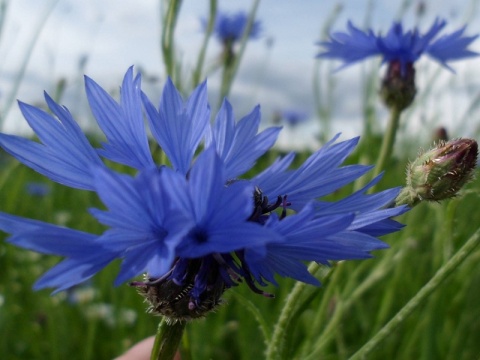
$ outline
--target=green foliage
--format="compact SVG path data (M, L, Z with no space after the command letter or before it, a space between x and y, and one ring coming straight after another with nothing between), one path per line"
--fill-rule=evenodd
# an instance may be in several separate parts
M469 185L462 196L441 204L421 204L399 220L408 225L400 232L384 238L392 248L376 253L374 259L338 263L332 269L322 268L318 274L324 285L320 288L305 286L294 309L292 319L284 331L286 341L283 353L283 359L346 359L366 342L409 301L476 229L480 221L477 205L479 180ZM136 342L155 333L159 319L145 313L146 306L133 288L125 284L115 289L112 285L118 264L111 265L84 287L52 296L47 291L33 292L32 287L35 280L58 260L16 248L3 241L0 245L0 270L2 274L0 285L0 332L4 335L0 341L0 352L10 359L106 359L116 356ZM372 359L450 358L470 359L480 352L480 346L472 334L478 333L480 312L477 299L480 286L480 252L471 255L459 269L415 312L370 355ZM270 336L287 297L294 285L294 281L280 279L280 287L266 290L276 294L275 300L255 295L245 285L226 292L225 303L217 312L187 326L187 334L193 359L243 359L262 358L266 347L265 336ZM14 160L2 162L0 199L3 211L32 218L58 223L98 234L101 230L85 209L101 205L94 194L51 183L51 193L44 197L35 197L25 192L25 184L31 181L48 181ZM399 159L397 167L391 168L381 187L399 186L407 159ZM82 301L72 302L73 293L86 293Z

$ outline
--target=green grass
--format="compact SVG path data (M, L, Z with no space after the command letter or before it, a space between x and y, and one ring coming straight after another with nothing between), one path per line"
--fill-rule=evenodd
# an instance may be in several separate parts
M372 260L341 262L335 266L321 288L307 286L298 303L294 318L285 331L286 341L284 359L347 359L376 333L433 275L475 231L480 223L480 214L477 210L479 197L478 180L468 185L462 196L441 204L422 204L400 218L407 226L400 232L383 238L392 248L376 253ZM0 245L0 293L3 302L0 308L0 354L7 354L8 359L107 359L117 356L134 343L155 333L159 319L145 313L146 306L133 288L125 285L115 288L112 284L119 264L112 264L84 287L77 290L92 295L80 302L72 303L67 292L51 296L48 291L33 292L32 285L39 276L59 260L16 248L2 241ZM480 345L475 336L480 330L478 298L480 294L480 251L477 251L415 312L370 355L371 359L472 359L480 353ZM287 296L295 283L290 280L280 279L280 287L266 289L276 294L275 300L254 294L244 285L225 293L225 305L205 319L188 324L186 333L194 359L245 359L262 358L265 350L264 338L258 317L267 333L271 332ZM88 215L86 208L101 205L94 194L51 183L51 193L44 197L35 197L25 193L24 186L29 181L47 181L29 169L7 158L2 163L0 202L2 211L51 222L64 221L67 226L99 234L103 229ZM381 184L382 188L401 185L406 159L400 159L391 166ZM352 189L348 189L342 194L336 194L339 198ZM355 155L350 162L357 160Z

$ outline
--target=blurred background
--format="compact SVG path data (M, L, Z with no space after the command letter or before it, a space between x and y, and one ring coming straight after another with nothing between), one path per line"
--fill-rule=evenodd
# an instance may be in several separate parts
M340 131L347 137L361 134L368 103L364 89L385 71L385 66L378 72L379 60L374 59L334 72L340 63L314 59L321 49L316 43L325 38L328 31L345 31L348 19L361 28L371 27L376 32L386 32L394 20L402 19L406 29L416 25L425 32L437 16L449 22L443 33L449 33L465 25L467 36L480 32L477 0L441 1L406 0L384 1L365 0L351 1L326 1L305 0L300 4L286 0L265 0L260 2L256 18L261 22L260 37L249 42L229 97L239 117L261 103L265 125L271 123L278 112L287 109L303 112L306 121L282 133L278 146L286 148L318 147L318 133L323 140ZM42 90L53 94L61 88L61 102L68 107L85 127L96 127L87 112L83 91L83 74L87 74L106 88L115 91L127 67L134 65L143 72L146 91L154 98L159 97L165 76L160 47L162 2L157 0L87 1L61 0L2 0L0 51L0 106L4 131L17 133L28 131L13 101L17 98L29 103L42 102ZM456 76L425 57L417 63L417 87L422 106L413 106L405 116L402 133L421 141L439 126L445 127L453 137L478 134L479 124L471 121L477 116L480 82L480 71L476 60L452 63ZM185 74L192 72L203 40L202 18L208 17L208 1L183 1L175 33L177 58ZM212 38L207 49L206 64L210 98L217 99L221 72L212 70L221 53L221 45ZM249 11L252 1L219 1L218 10L224 12ZM382 104L376 101L372 108L376 116L371 125L374 129L383 129L387 115ZM474 43L471 50L480 51L480 45ZM318 91L314 90L315 80L320 83Z

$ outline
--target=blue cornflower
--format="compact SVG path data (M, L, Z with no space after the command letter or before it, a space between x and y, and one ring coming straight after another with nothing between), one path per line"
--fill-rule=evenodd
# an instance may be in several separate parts
M86 78L86 90L91 109L106 139L99 149L93 148L66 108L59 106L46 94L46 100L53 115L29 105L20 103L23 114L39 138L39 142L0 133L0 145L20 161L55 181L71 187L95 192L103 203L103 209L89 209L90 214L107 228L103 233L93 234L0 212L0 229L10 234L9 243L38 252L66 258L40 278L35 285L36 289L51 287L61 291L86 281L117 258L122 261L115 285L144 274L144 279L131 283L151 304L150 310L176 320L200 317L218 305L225 290L243 281L255 292L270 296L259 288L275 281L275 276L279 275L318 285L318 280L308 273L305 261L315 261L325 264L332 260L363 259L371 256L370 251L387 247L377 237L400 229L401 225L391 218L406 211L405 207L389 207L400 189L392 189L366 196L369 188L379 181L378 177L363 189L337 202L327 202L319 200L366 173L371 167L360 165L341 166L359 139L335 143L338 136L315 153L296 170L288 169L296 154L288 154L256 176L246 177L258 159L273 146L281 128L271 128L259 133L260 107L236 122L231 104L225 99L212 125L205 83L201 84L185 102L171 81L167 80L158 109L141 91L141 80L130 67L124 78L118 103L91 79ZM152 156L142 113L143 106L153 138L168 157L168 164L158 164ZM113 162L131 167L125 174L106 165Z
M422 55L426 54L448 69L453 71L447 62L479 55L467 48L479 35L463 36L465 26L453 33L437 38L437 36L446 25L446 21L437 18L427 32L422 35L417 28L405 32L400 22L395 22L388 31L386 35L375 35L371 29L364 32L356 27L349 21L348 26L349 33L339 32L331 34L329 41L318 42L327 50L316 56L342 60L346 66L372 56L382 56L382 63L398 62L400 66L402 75L406 74L408 67L413 65Z
M304 111L300 110L292 109L288 109L281 111L277 112L274 116L274 122L283 122L289 125L290 126L294 127L308 120L308 113Z
M247 13L240 11L233 14L221 13L223 12L218 13L215 20L214 33L218 40L223 44L232 44L240 41L246 28L249 19ZM256 39L260 35L261 29L261 25L260 21L255 20L252 25L252 27L248 36L251 39Z
M414 99L416 93L414 64L424 53L436 60L443 66L452 71L447 62L479 55L467 48L479 35L463 36L466 27L464 27L452 33L438 38L437 36L446 25L446 21L437 18L427 32L422 35L417 28L405 32L401 23L395 22L385 36L381 35L375 35L371 29L366 32L362 31L349 22L348 27L349 33L338 32L332 34L329 41L319 42L326 50L316 56L327 58L343 60L344 67L372 56L382 56L382 63L388 63L388 69L382 82L381 95L386 105L390 108L396 108L399 112L408 107Z
M38 182L28 182L25 187L25 188L27 192L28 193L33 196L43 197L49 194L51 190L51 188L49 184Z

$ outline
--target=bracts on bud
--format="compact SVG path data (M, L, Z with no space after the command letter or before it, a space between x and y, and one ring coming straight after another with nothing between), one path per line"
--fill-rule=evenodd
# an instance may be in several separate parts
M445 142L441 141L432 149L419 156L416 160L409 164L407 168L407 174L406 185L402 190L396 200L396 206L406 204L412 207L423 201L439 201L454 197L464 185L472 179L476 165L478 153L478 145L476 141L472 139L464 139L460 138Z
M389 63L387 71L383 80L380 94L386 106L390 109L394 108L398 111L402 111L412 103L416 95L415 76L415 71L413 63L402 64L400 61L393 61Z

